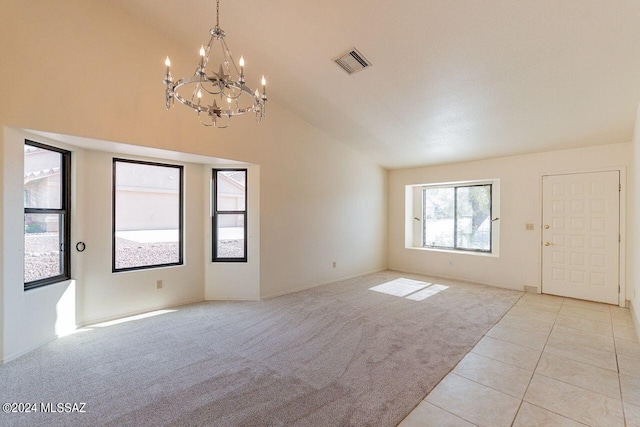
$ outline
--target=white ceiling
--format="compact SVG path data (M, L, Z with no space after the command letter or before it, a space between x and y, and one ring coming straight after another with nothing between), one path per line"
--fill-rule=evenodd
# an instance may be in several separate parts
M636 0L301 0L221 0L221 25L235 57L244 54L249 86L256 86L262 72L268 77L269 98L385 167L392 168L435 164L583 146L631 141L640 94L640 1ZM200 45L208 41L208 29L215 24L215 0L110 0L133 15L194 52L194 61L183 70L191 70L196 64ZM354 46L374 64L371 68L349 76L331 60Z

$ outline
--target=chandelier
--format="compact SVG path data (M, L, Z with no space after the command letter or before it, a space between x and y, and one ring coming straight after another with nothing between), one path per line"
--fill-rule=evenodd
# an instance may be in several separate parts
M166 86L166 109L170 108L176 100L195 111L201 124L225 129L230 123L231 117L253 112L259 124L265 115L265 107L267 99L265 79L262 75L262 94L256 88L255 92L245 84L244 59L241 55L237 67L224 38L226 34L219 26L219 0L217 0L216 17L216 26L210 30L211 37L206 47L201 45L199 62L193 76L182 78L174 82L170 72L171 63L168 56L165 61L166 71L163 82ZM207 70L210 60L213 64L217 59L220 67L215 71L211 71L208 75ZM209 68L215 70L215 66Z

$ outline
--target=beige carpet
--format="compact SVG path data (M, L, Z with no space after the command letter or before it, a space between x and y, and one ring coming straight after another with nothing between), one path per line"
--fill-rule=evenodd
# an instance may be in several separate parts
M402 420L521 296L520 292L385 271L277 298L256 302L211 302L179 307L174 312L66 336L0 368L0 402L86 402L86 413L66 414L0 414L0 425L131 426L161 425L270 426L394 426ZM405 281L384 285L401 277L445 286L428 287Z

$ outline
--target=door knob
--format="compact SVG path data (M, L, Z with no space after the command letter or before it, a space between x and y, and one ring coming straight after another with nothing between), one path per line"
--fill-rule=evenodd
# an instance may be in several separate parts
M545 224L544 227L544 229L549 229L550 228L549 225Z
M544 246L550 246L550 242L544 242Z

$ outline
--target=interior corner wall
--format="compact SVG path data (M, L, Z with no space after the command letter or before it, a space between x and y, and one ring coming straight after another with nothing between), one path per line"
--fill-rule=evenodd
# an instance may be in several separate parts
M5 280L4 271L4 255L5 237L4 233L1 233L0 242L0 320L3 320L0 324L0 365L4 363L4 337L5 333L4 320L5 320L4 313L5 298L4 297L4 284ZM5 230L4 211L5 202L4 197L5 193L3 184L5 181L4 168L4 161L0 161L0 230ZM4 128L0 123L0 153L4 155Z
M212 262L212 228L211 207L208 203L205 207L203 228L205 232L205 282L204 291L206 300L260 300L260 165L247 165L247 199L246 203L247 211L247 262ZM224 165L211 166L205 168L204 180L205 184L204 200L211 200L211 190L212 168L225 169ZM238 164L229 167L237 168Z
M24 176L23 171L24 159L24 136L19 132L3 126L3 139L1 160L3 172L0 188L3 208L2 237L2 294L0 295L3 307L2 331L3 335L2 361L7 362L41 345L75 329L76 323L76 281L72 279L25 292L23 286L24 266L24 213L23 200Z
M86 250L81 253L74 252L75 277L78 284L79 304L78 323L83 325L152 310L204 300L204 257L202 243L204 237L200 226L204 202L201 176L204 172L204 165L90 150L82 150L82 160L78 165L76 180L79 185L76 201L76 220L80 226L75 241L86 242ZM183 265L112 273L112 175L113 157L182 165L184 169L184 223ZM157 289L157 283L162 280L162 289Z
M387 268L387 171L272 101L267 105L267 117L259 126L249 117L239 117L225 130L202 127L192 111L179 105L165 112L165 93L160 79L164 71L163 59L168 54L176 65L172 70L177 75L190 74L193 60L191 52L131 17L106 0L49 2L30 0L11 0L4 3L0 20L0 75L11 77L0 80L3 101L0 105L0 123L12 129L27 129L229 159L260 165L260 297L273 296L351 276ZM4 205L3 289L21 287L22 280L14 264L23 261L6 252L7 248L17 247L23 235L6 227L8 205ZM85 318L89 305L87 289L78 287ZM132 286L122 283L104 292L127 294ZM3 202L22 204L18 198L3 193ZM277 99L278 86L286 90L286 85L273 82L272 98ZM108 271L100 271L105 284L113 279ZM12 317L5 302L3 325ZM86 216L105 214L92 208ZM10 352L5 338L3 352Z
M636 331L640 340L640 225L637 220L640 213L640 107L639 105L637 116L634 135L633 148L633 157L634 161L631 174L634 184L633 196L630 204L632 208L629 218L631 238L629 240L632 242L629 254L630 279L629 281L631 306L636 324Z
M525 285L539 287L541 277L540 247L541 201L541 175L549 173L571 173L606 168L630 167L632 163L632 143L623 143L500 158L471 162L419 168L392 170L389 174L389 268L477 282L521 291ZM462 253L443 252L405 248L405 186L417 184L492 179L500 179L500 257L491 257ZM634 212L627 203L627 218L632 221ZM626 184L629 195L633 193L633 184L630 179ZM525 229L525 223L533 223L535 228L532 232Z
M200 228L203 203L201 178L204 170L203 165L177 162L184 166L185 192L185 242L184 265L180 266L118 273L111 273L111 232L112 161L113 157L163 161L114 153L83 149L4 127L1 163L5 173L2 180L3 211L4 215L2 249L3 278L2 297L4 315L2 324L4 341L2 360L9 361L59 336L73 331L77 326L160 308L203 300L204 260L202 245L204 238ZM66 281L27 291L23 291L23 172L23 145L26 138L72 151L72 224L71 235L72 243L84 241L87 247L82 253L71 250L71 280ZM156 289L157 280L163 280L163 289Z

